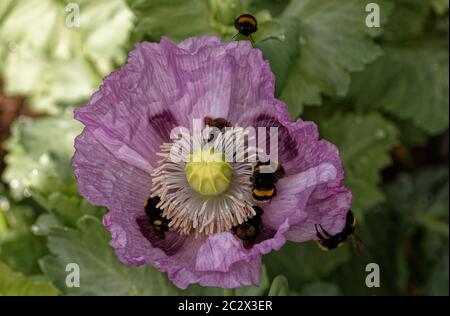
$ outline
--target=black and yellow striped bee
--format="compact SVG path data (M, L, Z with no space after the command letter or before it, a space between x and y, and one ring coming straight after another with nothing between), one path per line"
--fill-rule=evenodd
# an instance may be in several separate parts
M257 21L255 17L249 14L241 14L235 19L234 24L235 27L238 31L238 35L237 33L233 38L240 34L246 37L250 38L250 40L254 43L253 39L251 35L257 31Z
M316 233L317 237L319 238L318 243L319 247L324 250L329 250L334 249L344 244L348 237L353 234L357 223L355 218L351 210L349 210L346 215L346 220L345 225L342 231L334 235L330 235L322 226L321 224L315 225ZM319 232L318 226L321 230Z
M261 172L261 166L268 166L270 163L270 161L266 162L258 162L254 168L253 174L250 179L252 183L252 194L254 199L258 201L267 201L271 199L276 196L276 183L285 173L283 168L280 163L276 162L276 170L271 173L265 173Z
M232 231L238 238L242 240L243 246L246 249L250 249L256 242L261 232L261 217L263 213L263 209L257 206L252 206L256 213L256 215L249 219L245 222L236 226L232 227Z
M156 207L160 201L159 197L153 197L149 198L145 206L145 212L149 221L157 235L160 239L164 239L166 231L169 231L169 226L170 220L162 216L162 210Z

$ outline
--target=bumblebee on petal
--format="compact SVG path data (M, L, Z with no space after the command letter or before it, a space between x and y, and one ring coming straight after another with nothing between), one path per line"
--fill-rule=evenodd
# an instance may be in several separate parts
M231 125L227 120L223 118L219 118L213 119L212 118L207 116L207 117L204 118L204 122L205 126L214 127L220 130L221 133L223 133L226 127L231 127ZM213 132L211 132L210 136L209 134L208 142L210 142L216 138L218 136Z
M256 213L256 215L252 217L245 222L232 228L233 233L240 239L242 240L243 246L246 249L250 249L256 242L261 232L261 217L263 213L263 209L257 206L252 206Z
M334 249L343 245L349 236L353 234L357 223L355 218L351 210L349 210L346 215L346 221L343 230L335 235L331 235L323 228L321 224L315 225L316 233L317 237L319 238L318 243L319 247L324 250L329 250ZM319 231L318 226L320 229Z
M271 168L269 167L270 161L266 162L258 162L254 168L253 174L251 178L252 186L252 194L255 200L260 201L268 201L275 197L277 192L276 183L279 179L283 177L285 173L283 168L279 162L275 162L276 168L274 172L261 172L261 167L264 166L267 168Z

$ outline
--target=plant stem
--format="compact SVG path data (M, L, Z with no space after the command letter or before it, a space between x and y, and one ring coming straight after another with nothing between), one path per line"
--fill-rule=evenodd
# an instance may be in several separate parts
M235 296L236 294L236 289L234 288L225 288L223 292L223 295L226 296Z
M8 231L8 226L6 218L3 212L4 212L0 207L0 239L1 241L2 237L6 236L6 235Z

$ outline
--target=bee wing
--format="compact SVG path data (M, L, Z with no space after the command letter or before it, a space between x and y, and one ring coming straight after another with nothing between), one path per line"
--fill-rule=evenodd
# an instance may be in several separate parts
M365 258L369 258L373 256L371 254L368 250L368 249L363 242L357 235L353 234L350 237L351 243L356 253L360 256Z

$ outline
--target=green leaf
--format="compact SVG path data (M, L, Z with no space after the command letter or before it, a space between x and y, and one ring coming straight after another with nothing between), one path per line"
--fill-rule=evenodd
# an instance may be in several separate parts
M59 227L63 226L56 216L52 214L44 213L39 216L36 221L31 227L32 232L37 236L47 236L50 232L51 228Z
M284 296L288 295L289 291L289 287L287 278L286 277L282 275L277 275L272 282L268 295L269 296Z
M299 45L298 41L299 31L299 23L297 19L288 17L279 21L279 23L285 28L285 35L279 40L271 40L262 42L257 44L257 48L261 49L263 53L264 59L269 60L272 72L275 74L276 80L276 95L280 95L285 86L292 64L299 54Z
M269 20L258 24L258 30L252 36L256 44L272 39L275 39L280 40L284 38L285 34L285 30L283 26L279 23L275 21L271 20Z
M414 124L411 120L407 120L397 119L395 122L400 132L400 143L408 147L419 146L424 146L428 139L428 135L425 131Z
M9 202L7 199L0 195L0 240L6 236L8 232L9 228L9 227L5 214L5 209L8 208L9 208Z
M31 120L23 118L15 122L12 129L12 135L5 146L9 152L6 157L7 167L3 175L4 181L9 183L14 196L20 199L26 196L30 196L46 210L56 216L57 220L64 226L74 227L78 219L85 214L100 218L104 213L104 209L92 206L78 195L76 181L72 169L71 160L74 150L73 144L75 136L81 132L82 126L72 118L72 112L68 110L65 114L54 117L49 117Z
M355 75L350 95L356 100L358 107L365 110L370 109L381 109L399 118L412 120L414 124L431 134L437 134L448 128L449 124L448 118L449 114L448 75L448 45L446 39L424 40L410 45L390 45L385 47L385 54L362 73Z
M384 39L391 42L406 40L421 35L424 30L430 10L429 2L422 0L394 0L394 9L389 18L389 22L385 28L383 38Z
M144 0L127 0L136 17L135 27L133 37L133 41L143 39L158 41L161 36L166 36L175 41L179 42L189 37L210 34L220 35L224 41L229 41L237 32L233 24L236 17L244 12L250 12L246 9L250 4L235 0L158 0L149 2ZM283 37L284 29L279 23L273 20L269 11L262 7L253 13L258 21L258 31L251 35L256 44L271 39L278 39ZM189 27L187 27L178 21L189 21ZM236 40L249 40L241 36L237 36Z
M300 24L299 31L300 55L292 65L286 85L281 94L282 100L286 102L293 117L297 117L302 111L304 105L321 105L321 93L330 96L344 96L347 92L350 82L350 76L349 72L360 71L364 69L364 65L372 61L381 54L380 48L374 44L370 37L371 31L365 24L366 13L365 8L366 1L352 0L301 0L292 1L283 14L283 19L292 16L298 18Z
M344 165L345 173L345 182L353 193L352 209L357 214L373 206L377 203L383 200L383 194L377 186L381 182L380 171L391 164L391 159L389 152L397 142L398 132L395 126L380 115L376 113L367 114L363 115L351 113L347 114L341 114L337 113L332 117L319 122L321 137L322 137L337 145Z
M330 281L338 285L344 295L405 295L408 284L408 280L410 271L405 254L407 250L405 242L411 233L401 220L396 212L386 202L366 213L362 224L357 226L356 233L358 238L362 240L370 256L352 256L351 260L344 265L340 266L338 270L330 277ZM380 287L367 287L366 282L366 278L368 274L365 269L369 262L378 264L380 269Z
M449 296L449 256L448 252L441 256L442 258L433 271L432 275L428 283L427 288L427 294L433 296Z
M393 232L391 218L384 218L383 214L376 217L370 217L373 222L367 224L378 230L373 234L391 234L387 236L376 235L372 238L378 242L372 247L377 250L373 258L362 258L355 255L344 265L342 265L326 280L336 285L344 296L381 296L406 295L406 291L409 269L406 259L403 254L403 239L395 239L399 236ZM367 287L366 282L366 278L368 274L365 269L369 261L378 264L380 268L380 287ZM365 224L363 228L358 230L358 233L365 242L371 241L366 235L360 232L369 230ZM377 238L381 236L381 241Z
M241 0L206 0L207 7L209 10L211 24L215 24L224 26L225 25L232 25L236 17L245 11Z
M412 294L425 295L430 282L434 282L433 270L438 269L443 255L448 255L448 236L435 231L433 227L426 226L416 220L423 216L431 217L435 223L440 223L447 226L448 233L448 167L441 167L428 170L419 171L416 175L404 174L383 189L387 200L366 213L364 224L358 227L356 232L372 255L369 260L378 264L381 272L381 288L367 288L365 284L365 263L355 257L346 265L341 266L333 277L337 282L345 295L401 295ZM445 279L445 273L440 276Z
M432 7L435 12L439 15L443 15L449 11L449 1L447 0L429 0Z
M419 225L431 230L436 233L440 233L448 238L448 227L449 177L448 168L439 168L420 172L413 177L405 174L400 176L395 183L390 186L386 189L388 199L395 207L397 211L407 215L410 224ZM440 228L443 224L445 228Z
M0 260L16 271L29 275L33 275L42 274L36 261L41 257L48 253L44 238L36 236L31 232L31 226L34 222L36 218L36 213L31 206L24 203L16 203L7 196L0 193L0 215L3 219L4 225L6 229L0 236Z
M56 290L52 285L47 282L43 281L37 281L26 277L21 274L16 272L12 270L7 266L4 263L0 262L0 296L54 296L58 294Z
M110 236L98 219L89 216L85 216L78 221L78 230L66 228L52 228L48 238L48 247L55 256L48 256L40 261L41 267L46 275L63 294L70 295L178 295L180 291L170 284L166 277L148 265L140 267L131 267L123 265L117 258L112 248L109 244ZM77 263L80 268L80 287L69 288L65 284L66 275L65 268L68 263Z
M38 237L32 234L31 231L23 231L21 232L16 232L12 233L0 242L0 260L17 270L27 275L37 275L42 273L37 263L38 259L47 254L48 252L45 246L45 241L42 237Z
M63 226L71 227L75 227L78 220L84 215L89 215L100 219L104 214L106 210L102 208L91 205L87 200L83 199L79 196L68 196L58 192L53 192L45 199L38 195L34 196L44 208L56 217Z
M272 16L277 16L282 13L286 6L289 4L290 0L242 0L243 4L244 2L244 7L248 7L248 12L258 12L262 10L268 10Z
M271 253L263 258L264 262L268 269L269 275L274 276L281 274L285 276L289 280L290 286L295 290L301 290L303 285L308 282L317 281L330 274L341 265L349 260L349 255L348 246L341 247L332 251L323 251L313 242L299 244L288 242L280 251Z
M66 0L62 1L46 0L28 0L26 1L7 1L0 9L0 56L4 62L0 68L5 80L5 89L8 94L16 94L30 96L28 101L35 110L54 114L60 112L64 105L77 105L87 99L98 86L102 77L112 71L118 62L123 62L126 56L122 46L126 42L131 26L131 14L123 0L110 1L106 0L93 1L87 0L79 0L73 3L79 6L79 27L71 27L67 22L75 13L68 4L73 2Z
M387 195L391 203L390 207L395 209L402 217L401 223L404 231L409 231L414 249L409 260L414 264L411 278L415 281L418 294L439 295L448 295L448 250L449 214L448 210L449 200L449 171L447 166L421 171L413 176L405 174L398 178L396 182L387 188Z
M16 121L12 127L12 135L6 144L8 154L5 158L7 165L2 179L9 184L13 194L17 198L23 198L24 195L28 196L34 192L38 193L46 197L55 191L62 192L72 196L77 194L76 182L73 173L70 161L74 151L73 143L75 136L81 132L83 126L72 118L72 114L69 110L66 114L60 116L36 119L22 118Z
M310 284L305 285L301 292L300 293L301 296L340 296L343 294L342 293L338 286L334 284L325 282L317 281L319 282L308 283Z
M142 32L148 36L156 40L163 36L167 36L175 41L180 41L188 37L196 35L211 33L212 29L209 24L209 15L207 1L187 0L157 0L153 1L139 0L128 0L128 3L134 14L136 15L135 32ZM180 21L184 21L188 23L188 28L185 23L180 23Z

